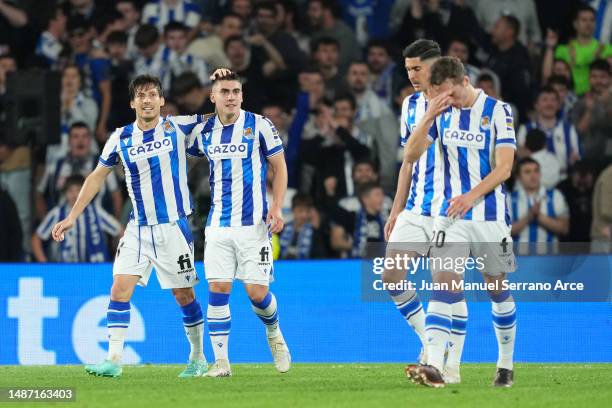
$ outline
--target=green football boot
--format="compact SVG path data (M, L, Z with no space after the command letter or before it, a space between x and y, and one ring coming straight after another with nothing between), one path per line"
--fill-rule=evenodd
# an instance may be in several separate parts
M101 363L92 365L85 365L85 371L91 375L107 377L120 377L122 374L122 367L110 360L105 360Z
M203 359L199 360L190 361L185 369L177 376L180 378L185 378L198 377L202 376L206 374L208 370L207 361Z

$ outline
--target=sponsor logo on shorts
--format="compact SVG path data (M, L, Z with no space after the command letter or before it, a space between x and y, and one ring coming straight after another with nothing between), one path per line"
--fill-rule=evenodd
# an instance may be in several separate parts
M180 269L181 270L177 273L179 274L183 274L190 273L194 271L191 260L191 255L188 253L185 254L181 255L178 258L177 263ZM190 277L186 276L186 278L189 282Z

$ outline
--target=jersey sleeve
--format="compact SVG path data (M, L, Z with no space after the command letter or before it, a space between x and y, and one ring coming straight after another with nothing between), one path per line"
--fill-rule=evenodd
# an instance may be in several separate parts
M110 79L110 60L106 58L96 58L90 61L91 74L93 81L97 84L100 82Z
M514 127L514 121L510 105L505 103L497 103L493 111L493 126L495 133L495 147L511 147L516 149L516 137Z
M103 149L102 153L99 157L98 162L99 164L110 168L119 163L119 156L120 148L119 144L121 129L117 129L109 138L106 143Z
M431 141L433 142L437 139L439 135L440 117L439 115L434 121L429 130L427 134L427 138Z
M205 156L204 148L202 140L202 136L203 124L199 124L194 127L190 133L186 135L186 154L190 156L197 157L201 157Z
M266 158L268 158L283 152L283 148L282 141L277 130L270 120L262 116L259 121L259 136L260 148Z
M102 230L112 236L118 236L121 231L122 227L118 220L111 215L102 208L98 208L97 212L100 219L100 223Z
M175 124L181 131L186 137L190 134L197 125L203 121L203 116L199 114L194 115L169 116L165 119Z
M408 104L411 96L407 96L409 97L404 98L401 109L400 122L400 146L403 147L406 145L410 131L408 124Z
M46 215L43 220L38 227L36 231L37 236L43 240L46 240L50 238L53 226L60 221L59 218L59 207L55 207L49 211Z
M564 218L569 216L569 211L568 206L564 197L560 191L555 189L553 192L553 206L554 212L557 217L564 217Z

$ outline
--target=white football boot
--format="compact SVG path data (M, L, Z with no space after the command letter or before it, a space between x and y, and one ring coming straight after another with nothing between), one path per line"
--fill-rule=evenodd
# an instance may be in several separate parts
M224 359L220 359L215 361L215 362L204 376L211 377L231 377L232 375L230 366L229 361Z
M272 338L268 338L268 342L274 361L275 367L279 373L284 373L290 370L291 364L291 356L288 348L282 334L279 328L279 335Z

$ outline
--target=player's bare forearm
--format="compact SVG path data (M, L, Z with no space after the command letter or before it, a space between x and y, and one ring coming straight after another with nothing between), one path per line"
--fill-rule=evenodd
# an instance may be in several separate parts
M398 178L397 186L392 208L391 214L397 215L402 211L406 204L411 185L412 173L413 167L413 163L403 159Z
M427 136L428 132L435 120L435 116L426 115L416 127L408 139L408 141L404 149L404 162L415 163L433 142Z
M287 168L284 157L284 153L281 153L269 158L268 160L272 168L274 176L272 184L273 206L278 206L278 208L282 208L287 187L288 181L288 175Z
M569 231L569 218L558 218L550 217L542 213L540 213L538 217L538 223L546 229L556 235L565 236Z
M504 182L511 176L513 162L515 149L508 147L498 147L495 154L496 167L477 185L469 192L474 200L478 200Z
M113 169L100 165L98 165L94 171L86 178L75 203L68 216L69 219L75 220L80 215L93 199L100 190L106 178Z

